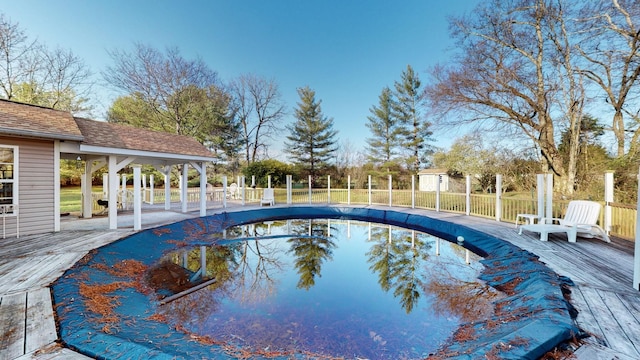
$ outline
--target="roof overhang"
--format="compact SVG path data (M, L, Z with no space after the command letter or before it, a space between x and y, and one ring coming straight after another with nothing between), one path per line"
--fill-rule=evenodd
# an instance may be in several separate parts
M187 162L211 162L216 159L213 157L206 157L194 155L188 155L147 151L95 146L83 144L75 142L60 142L60 152L63 154L69 154L74 156L68 156L69 159L73 159L77 156L85 156L97 158L107 156L116 156L137 157L136 163L153 165L158 164L181 164Z
M40 139L56 140L69 141L81 141L85 138L80 135L76 136L67 134L51 133L25 130L9 128L0 127L0 134L4 135L29 138Z

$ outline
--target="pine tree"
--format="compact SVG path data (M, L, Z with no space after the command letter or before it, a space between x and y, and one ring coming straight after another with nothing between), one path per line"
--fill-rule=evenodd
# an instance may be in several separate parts
M372 134L372 138L367 138L368 148L368 160L374 163L387 163L393 160L398 154L398 148L400 144L399 134L401 129L397 126L396 120L392 113L393 95L389 88L385 87L380 94L378 107L374 106L370 108L371 116L367 117L368 121L366 125L370 130Z
M316 176L326 169L333 154L336 150L336 141L335 137L338 131L333 130L333 119L323 115L320 105L322 101L317 101L315 97L315 92L308 87L298 89L300 100L295 111L296 122L286 128L291 132L287 139L286 146L295 163L306 171L312 178L312 186L315 181Z
M426 162L426 156L433 152L432 147L427 144L427 141L432 141L431 137L432 133L429 129L431 124L421 118L420 110L423 106L423 101L420 80L409 64L404 72L403 70L401 81L394 84L396 101L393 105L393 115L397 118L398 124L401 128L402 146L410 152L410 156L407 159L407 167L412 171L417 172L420 168L422 163Z

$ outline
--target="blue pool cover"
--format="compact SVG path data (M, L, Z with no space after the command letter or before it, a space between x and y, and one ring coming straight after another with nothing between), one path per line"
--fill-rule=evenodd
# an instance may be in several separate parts
M158 300L154 295L133 285L136 275L115 278L112 270L123 264L134 262L151 267L164 255L182 247L189 248L199 245L209 245L216 240L211 235L232 226L272 220L295 219L348 219L388 224L427 233L455 243L462 236L465 248L483 257L484 270L479 278L506 295L495 302L496 313L489 320L464 324L453 334L449 343L433 355L434 359L446 358L467 359L487 358L518 359L537 359L558 345L579 335L580 331L575 324L575 310L563 295L563 290L572 285L571 281L558 275L540 262L536 256L507 242L470 228L421 215L390 210L350 207L274 207L218 214L184 221L140 232L93 251L70 269L52 285L52 289L61 339L65 345L88 356L101 359L135 358L156 359L194 358L229 359L243 356L212 342L186 334L153 317ZM109 297L95 297L95 301L112 302L114 314L97 313L85 296L87 284L108 293ZM115 289L108 289L115 281L125 285ZM308 358L303 354L297 354L298 358ZM274 354L261 354L265 358Z

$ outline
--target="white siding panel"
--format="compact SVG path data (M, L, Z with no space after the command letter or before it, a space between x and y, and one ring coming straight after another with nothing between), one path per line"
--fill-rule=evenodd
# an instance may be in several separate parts
M54 145L53 141L47 141L24 139L16 139L0 137L0 144L14 145L19 146L18 181L19 201L18 206L19 210L20 234L32 234L50 232L54 231L54 162ZM6 236L15 236L16 219L12 217L6 217Z

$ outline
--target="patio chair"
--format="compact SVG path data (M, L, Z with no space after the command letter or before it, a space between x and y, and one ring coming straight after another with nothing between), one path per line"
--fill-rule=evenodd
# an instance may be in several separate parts
M576 242L577 236L586 237L591 237L600 236L605 242L610 242L608 235L597 223L600 214L601 206L598 202L580 200L570 201L565 215L563 219L555 218L542 218L538 224L529 224L520 226L519 235L524 230L532 232L540 233L540 241L548 241L548 233L566 232L569 242Z
M226 197L231 199L235 199L237 194L238 189L238 185L235 183L231 183L227 188L227 192Z
M260 204L261 207L264 204L268 204L272 207L275 203L274 194L274 189L272 188L266 188L268 189L264 189L262 199L261 197Z

